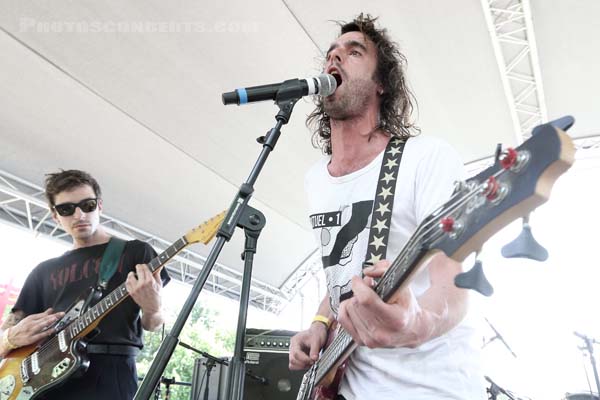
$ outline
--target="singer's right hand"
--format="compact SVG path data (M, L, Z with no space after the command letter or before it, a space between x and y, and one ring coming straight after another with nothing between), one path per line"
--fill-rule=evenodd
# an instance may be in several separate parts
M322 349L325 344L327 337L327 327L322 323L318 322L314 322L308 329L300 332L292 337L290 344L289 363L290 370L299 370L306 369L311 366L314 362L318 360L320 350Z

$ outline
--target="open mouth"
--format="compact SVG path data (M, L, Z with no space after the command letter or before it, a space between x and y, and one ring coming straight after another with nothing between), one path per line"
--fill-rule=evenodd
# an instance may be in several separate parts
M341 86L343 81L342 76L339 70L335 67L331 67L327 72L329 74L333 76L336 81L338 87Z
M342 78L340 74L338 73L332 73L334 74L330 74L335 78L337 85L337 87L340 87L342 84Z

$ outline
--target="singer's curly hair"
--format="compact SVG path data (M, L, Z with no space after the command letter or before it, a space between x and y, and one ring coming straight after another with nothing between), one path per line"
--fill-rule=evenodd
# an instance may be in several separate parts
M377 49L377 65L375 75L375 80L383 86L383 92L381 96L380 115L380 123L379 127L390 135L405 138L418 134L420 130L411 120L411 114L417 101L405 82L404 69L407 63L406 58L400 51L397 44L391 40L385 28L379 29L374 25L378 18L370 15L361 13L352 21L347 23L339 22L341 30L340 36L349 32L360 32L373 42ZM312 140L313 146L320 147L325 154L332 154L330 118L325 111L321 97L315 97L316 108L307 116L306 123L307 127L313 131Z

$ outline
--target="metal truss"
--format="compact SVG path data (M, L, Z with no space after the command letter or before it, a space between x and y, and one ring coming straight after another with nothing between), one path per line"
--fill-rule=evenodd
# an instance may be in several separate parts
M530 0L481 0L485 18L488 26L506 97L510 111L518 145L531 136L531 128L548 121L535 38L531 15Z
M36 235L42 235L71 244L70 237L53 220L45 200L43 189L35 185L4 171L0 170L0 220L30 230ZM236 270L216 262L204 286L205 290L236 300L240 297L242 281L242 274ZM149 243L159 254L172 243L109 216L103 214L100 219L100 223L108 233L114 236L129 240L136 239ZM262 310L278 314L288 303L291 297L285 292L253 278L249 301L251 305ZM206 258L198 253L185 249L176 256L165 266L172 278L187 284L193 284L203 267Z
M293 299L302 289L307 283L314 279L317 279L316 276L323 271L322 263L320 255L319 249L315 248L285 281L281 288L282 291L288 298Z

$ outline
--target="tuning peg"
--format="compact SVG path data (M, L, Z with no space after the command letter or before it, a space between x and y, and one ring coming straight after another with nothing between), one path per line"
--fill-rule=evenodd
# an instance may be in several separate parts
M538 261L545 261L548 257L548 251L535 240L532 234L530 225L529 224L529 215L526 215L523 219L523 229L516 239L502 247L501 252L502 256L506 258L527 258Z
M479 253L477 253L475 264L469 271L458 274L454 280L456 287L474 290L487 297L491 296L493 293L493 288L485 276L483 269L481 260L477 258Z

